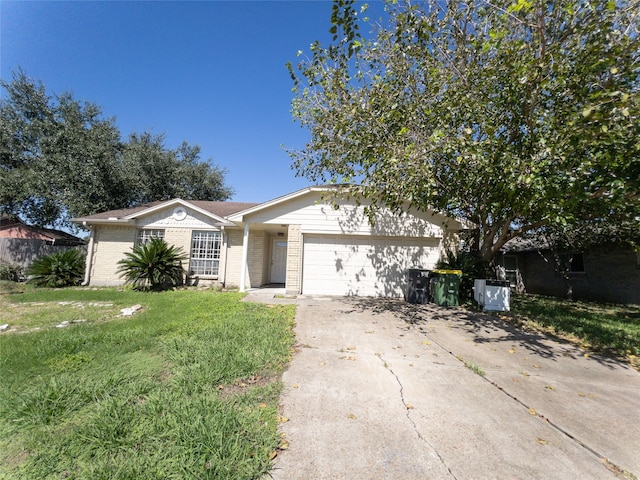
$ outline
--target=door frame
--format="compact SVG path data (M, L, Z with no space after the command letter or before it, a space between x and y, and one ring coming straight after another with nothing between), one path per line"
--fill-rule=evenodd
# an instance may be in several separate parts
M288 248L288 242L286 237L272 237L271 243L269 279L269 283L286 284L286 272ZM274 279L274 271L276 267L282 269L282 276L280 277L276 276ZM284 253L281 259L277 259L276 250L278 248L282 248ZM284 246L278 246L278 243L284 243ZM275 263L280 260L277 266Z

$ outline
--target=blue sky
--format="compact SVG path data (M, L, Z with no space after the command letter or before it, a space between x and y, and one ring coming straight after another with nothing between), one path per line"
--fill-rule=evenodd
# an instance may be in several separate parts
M90 101L102 106L106 117L114 117L123 137L133 132L150 131L155 134L166 134L166 147L175 148L183 141L202 146L201 156L226 169L226 183L236 191L233 200L260 202L286 194L309 185L305 178L296 178L289 158L281 146L301 148L309 135L291 118L290 109L292 83L285 67L287 61L295 62L297 50L309 51L309 45L316 39L326 43L329 39L331 4L329 0L309 1L107 2L36 2L3 0L0 4L0 65L2 79L10 80L12 72L20 66L28 76L44 83L49 94L71 91L76 99Z

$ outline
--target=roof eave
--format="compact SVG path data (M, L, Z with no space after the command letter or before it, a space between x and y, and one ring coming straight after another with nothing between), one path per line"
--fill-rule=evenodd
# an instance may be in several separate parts
M133 224L134 222L128 219L124 218L113 218L99 219L84 217L80 217L71 219L72 222L86 226L86 225L99 224Z
M142 216L148 215L155 212L175 205L179 205L196 211L203 215L213 219L222 224L229 226L234 225L225 218L221 217L197 206L187 201L178 198L170 200L146 209L135 212L122 218L129 220L134 220Z
M345 187L342 185L338 186L312 186L304 188L294 192L262 203L250 208L230 215L226 217L230 221L238 223L244 223L244 217L264 209L286 202L303 195L313 192L323 192L333 190L338 187Z

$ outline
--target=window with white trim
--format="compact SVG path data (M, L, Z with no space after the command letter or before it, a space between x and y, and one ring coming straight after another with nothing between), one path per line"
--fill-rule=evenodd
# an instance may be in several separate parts
M190 265L189 270L191 275L214 276L218 275L221 246L221 232L217 231L193 231L192 236L190 256Z
M138 229L136 233L136 245L143 244L147 243L149 241L153 238L157 238L164 239L165 231L164 229Z

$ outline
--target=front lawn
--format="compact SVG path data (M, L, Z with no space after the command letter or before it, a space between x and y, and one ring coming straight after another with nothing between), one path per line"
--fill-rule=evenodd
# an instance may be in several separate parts
M571 340L588 349L604 352L620 358L625 358L636 368L640 368L640 307L636 306L601 304L589 302L571 301L549 297L530 295L512 296L511 305L512 310L507 318L518 324Z
M277 430L281 372L290 357L293 341L294 306L268 306L239 302L243 294L188 290L153 293L99 289L36 290L28 288L22 293L8 293L0 287L0 323L11 325L0 337L0 478L7 479L177 479L257 479L270 469L270 460L281 441ZM138 304L143 307L131 317L118 317L120 309ZM67 321L66 327L55 327Z

